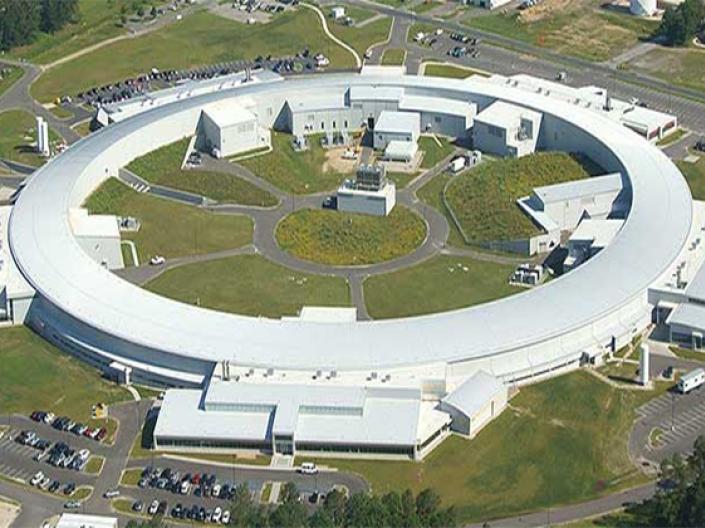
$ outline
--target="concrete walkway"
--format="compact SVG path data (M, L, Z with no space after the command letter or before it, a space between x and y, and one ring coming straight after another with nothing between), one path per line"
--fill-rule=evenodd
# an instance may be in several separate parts
M308 3L302 2L300 5L316 12L320 20L323 30L327 37L335 43L342 47L352 54L355 60L356 68L359 69L362 67L362 61L356 50L329 31L326 18L322 11L317 7Z

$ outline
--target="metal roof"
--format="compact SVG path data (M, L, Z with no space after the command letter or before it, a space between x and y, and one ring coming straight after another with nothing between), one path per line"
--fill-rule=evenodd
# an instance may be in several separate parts
M523 117L535 120L540 118L540 113L531 110L527 107L505 102L500 100L494 102L475 116L475 120L484 123L504 129L512 129L520 126L520 120Z
M621 175L617 173L571 181L552 185L538 187L534 188L534 193L541 199L544 204L549 203L566 201L599 194L618 192L622 189L622 180Z
M444 403L450 405L458 410L471 419L480 411L497 395L507 390L503 383L494 376L482 370L481 369L441 400Z
M380 114L374 129L375 133L413 133L418 134L420 129L420 114L415 112L401 112L384 110Z
M462 81L415 76L370 76L355 74L307 75L279 81L247 84L156 108L96 132L78 142L32 175L11 214L10 241L13 257L32 286L58 308L86 324L127 342L176 355L215 361L224 359L243 365L304 369L332 368L354 370L419 365L494 356L558 337L586 326L643 296L646 289L666 272L685 244L692 218L692 200L688 186L676 166L659 149L604 116L552 98L469 78ZM126 152L137 156L161 144L155 134L158 128L163 144L176 134L165 124L189 111L195 116L205 104L242 94L257 98L281 98L290 90L314 90L321 93L344 92L352 86L367 88L382 85L393 91L428 93L433 90L460 98L499 98L567 121L583 131L582 138L595 138L595 145L604 145L619 162L633 191L633 203L623 228L615 242L576 270L536 289L482 305L419 317L348 323L319 323L304 321L284 321L227 314L165 299L131 284L97 265L80 247L70 231L66 211L78 205L106 178L105 167L113 158L125 161Z

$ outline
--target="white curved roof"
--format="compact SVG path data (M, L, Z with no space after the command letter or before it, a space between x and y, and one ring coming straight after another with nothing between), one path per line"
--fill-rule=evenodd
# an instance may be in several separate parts
M683 247L691 222L691 195L682 175L670 160L655 147L601 115L545 96L480 81L345 74L306 76L275 83L261 83L207 95L160 107L113 125L82 140L35 173L18 200L11 217L10 238L13 255L26 278L41 295L78 320L134 343L176 354L212 360L227 359L245 365L290 368L367 369L460 360L494 354L529 345L581 328L635 299L668 268ZM256 98L292 90L325 93L326 89L352 85L393 89L406 86L446 93L482 94L522 105L569 121L610 148L625 168L633 190L633 205L624 226L611 245L577 270L537 289L480 306L413 318L347 323L326 323L261 319L217 312L165 299L128 283L94 263L78 246L69 228L68 209L102 180L89 165L90 161L140 129L177 113L241 93Z

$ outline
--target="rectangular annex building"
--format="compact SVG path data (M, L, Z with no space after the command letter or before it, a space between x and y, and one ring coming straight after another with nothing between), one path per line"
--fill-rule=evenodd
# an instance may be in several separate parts
M154 433L155 448L163 450L203 449L216 450L251 449L282 454L294 454L298 452L335 453L360 453L417 459L427 446L449 429L451 420L449 415L434 408L433 404L422 401L421 388L383 386L345 386L328 383L315 384L259 383L213 379L206 390L174 389L167 391L160 411Z
M475 149L505 157L517 158L533 153L536 148L542 117L541 113L516 105L500 101L495 101L475 116L473 130L473 145Z

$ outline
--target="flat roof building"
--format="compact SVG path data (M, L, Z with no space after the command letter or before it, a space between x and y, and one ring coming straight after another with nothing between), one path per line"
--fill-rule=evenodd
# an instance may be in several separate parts
M396 188L394 183L387 180L385 168L380 165L361 165L357 171L355 180L345 180L336 193L338 210L346 212L368 214L379 216L386 216L392 211L396 202Z
M117 216L111 215L89 214L86 208L71 208L69 212L69 221L74 235L79 244L90 257L99 264L109 269L120 269L124 267L121 248L121 241Z
M598 253L610 244L621 228L624 222L622 219L597 219L585 218L580 223L576 229L571 235L568 241L568 255L564 263L564 271L568 271L575 268Z
M442 399L440 408L450 414L453 419L451 429L455 432L472 438L488 423L502 412L507 403L508 392L507 388L500 380L483 370L480 370Z
M232 156L252 150L269 147L271 143L271 133L269 129L260 125L257 116L250 110L241 106L236 100L222 101L206 106L203 110L199 126L200 132L201 147L210 152L217 158L223 158Z
M496 101L475 116L473 130L473 145L475 149L505 157L521 157L534 152L536 148L542 117L541 113L513 104L502 101Z
M382 151L386 149L390 142L395 141L411 143L417 143L420 133L420 114L413 112L382 111L377 122L375 123L373 133L373 145L375 150Z

